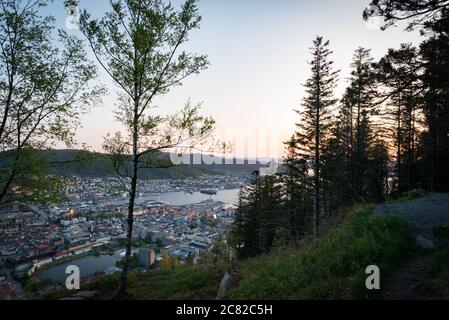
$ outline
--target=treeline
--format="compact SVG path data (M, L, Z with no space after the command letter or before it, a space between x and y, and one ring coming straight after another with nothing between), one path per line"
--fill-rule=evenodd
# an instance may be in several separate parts
M357 48L354 53L348 85L342 97L336 98L334 91L339 79L339 71L333 68L332 53L329 42L320 37L316 38L311 49L310 77L305 84L305 96L298 114L297 130L285 144L287 153L284 159L285 171L274 176L261 176L256 173L248 186L241 191L237 216L231 234L231 241L241 257L252 256L268 252L273 245L281 246L309 234L317 235L318 226L342 207L361 202L381 202L414 189L422 189L432 192L449 192L449 186L449 59L449 8L444 6L428 20L421 23L422 33L425 38L418 48L410 44L402 44L398 49L390 49L382 59L376 61L371 57L369 49ZM394 6L394 1L378 5L387 13L386 22L394 18L388 6Z

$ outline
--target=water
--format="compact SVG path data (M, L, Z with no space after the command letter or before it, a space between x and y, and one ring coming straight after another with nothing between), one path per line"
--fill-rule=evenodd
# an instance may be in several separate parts
M45 270L39 277L42 279L49 279L64 282L68 276L65 272L66 268L70 265L75 265L79 267L81 277L89 276L99 272L103 273L107 267L115 267L117 262L122 259L118 251L112 255L89 256L85 256L60 264L56 265Z
M238 195L239 189L231 189L229 190L219 190L216 195L210 195L199 193L201 192L188 193L181 191L173 192L169 192L163 193L159 195L155 195L143 196L136 199L136 204L140 204L143 202L152 200L155 201L160 201L168 204L175 205L186 205L198 203L209 199L231 204L236 204L238 199ZM127 203L129 199L118 199L117 200L107 201L103 203L105 204L122 205Z

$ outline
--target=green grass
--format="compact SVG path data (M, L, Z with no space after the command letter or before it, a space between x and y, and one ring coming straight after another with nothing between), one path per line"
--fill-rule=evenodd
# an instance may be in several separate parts
M426 194L426 192L424 190L420 189L416 189L404 193L396 197L394 197L387 202L392 203L399 203L416 199L424 197Z
M195 266L183 266L170 270L131 276L128 294L135 299L167 299L176 300L183 299L187 300L202 299L215 299L217 293L218 285L225 271L225 267L216 267L201 265Z
M373 292L365 290L366 267L373 264L379 266L383 275L395 269L407 255L412 248L407 224L392 216L372 216L368 214L372 211L372 206L362 206L353 211L343 224L316 240L309 243L304 243L301 250L293 249L283 252L277 252L261 257L241 262L239 266L242 274L242 280L239 287L229 293L228 298L233 299L359 299L374 298Z
M433 230L435 236L440 243L444 245L448 245L449 247L449 225L436 225Z
M182 265L170 270L152 271L144 273L140 272L130 272L128 280L128 299L145 300L176 300L215 299L217 293L218 285L226 269L224 264L210 265L199 264L194 266ZM86 286L83 290L95 290L100 292L99 299L110 299L116 291L119 281L119 274L114 275L103 278Z
M426 273L426 283L428 287L432 290L441 298L445 299L449 299L449 247L448 247L435 254L432 260L431 264Z

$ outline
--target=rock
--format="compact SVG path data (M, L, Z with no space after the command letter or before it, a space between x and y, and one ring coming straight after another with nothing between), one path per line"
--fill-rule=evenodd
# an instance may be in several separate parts
M225 274L222 279L220 283L216 299L219 300L223 298L226 293L227 292L232 289L237 287L239 285L240 279L240 275L234 268L230 268Z
M62 298L59 300L71 300L76 301L89 300L94 298L97 294L97 292L95 291L81 291L71 296Z
M93 299L97 294L97 292L95 291L81 291L79 292L72 297L80 297L86 299Z
M231 276L229 272L226 272L221 281L219 287L216 300L217 299L218 300L222 299L224 295L231 287Z
M82 301L86 300L85 298L81 297L70 296L70 297L61 298L60 300L69 301Z
M422 249L427 250L433 250L435 249L435 245L433 241L424 235L418 234L415 239L417 246Z

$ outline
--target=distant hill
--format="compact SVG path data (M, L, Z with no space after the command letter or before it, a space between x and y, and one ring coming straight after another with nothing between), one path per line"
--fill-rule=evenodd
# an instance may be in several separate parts
M39 152L53 164L48 170L49 174L61 176L71 176L75 175L82 176L97 177L115 175L115 171L110 156L111 155L77 150L48 150ZM213 164L211 165L205 164L202 160L202 164L182 165L173 166L168 168L162 168L140 169L140 178L147 179L176 179L189 177L193 177L205 174L216 175L232 175L249 174L261 168L261 164L248 164L248 160L243 164L238 164L234 158L233 164ZM157 158L168 159L170 155L167 153L160 153ZM0 154L0 166L5 163Z

